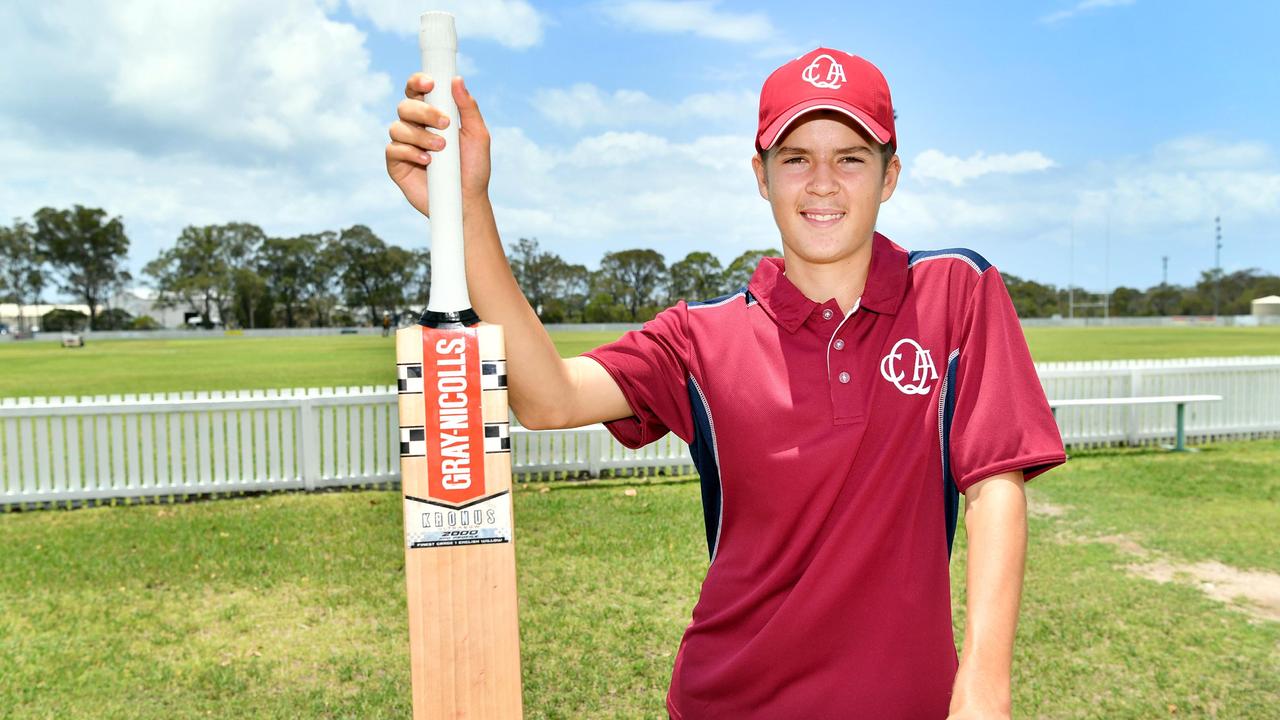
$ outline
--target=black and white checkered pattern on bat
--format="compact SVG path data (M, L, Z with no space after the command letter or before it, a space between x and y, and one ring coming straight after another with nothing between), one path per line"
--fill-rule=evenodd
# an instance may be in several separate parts
M485 423L484 434L484 448L486 453L509 453L511 449L510 440L510 424L506 422Z
M424 457L426 454L425 426L411 426L400 428L400 453L402 457Z
M397 380L398 392L401 394L423 393L423 368L421 363L397 364Z
M481 384L482 390L490 390L507 389L507 360L481 360Z

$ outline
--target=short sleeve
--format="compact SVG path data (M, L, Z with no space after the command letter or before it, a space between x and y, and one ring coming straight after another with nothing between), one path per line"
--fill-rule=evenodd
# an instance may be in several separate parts
M1028 480L1066 461L1060 433L1034 367L1016 312L998 270L991 266L980 276L965 310L953 378L949 378L954 399L949 436L949 469L960 493L972 485L994 475L1020 469Z
M687 330L687 308L683 301L665 310L638 330L628 332L616 341L599 347L583 354L599 363L608 372L623 393L633 413L631 417L608 422L606 426L616 439L628 448L639 448L673 432L687 442L691 442L693 433L691 409L687 383L690 345Z

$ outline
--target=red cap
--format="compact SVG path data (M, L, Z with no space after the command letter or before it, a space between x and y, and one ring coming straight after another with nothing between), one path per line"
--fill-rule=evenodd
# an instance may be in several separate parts
M842 112L857 122L882 144L897 143L890 92L883 74L867 60L837 50L820 47L778 68L766 79L760 94L759 121L756 143L757 151L771 147L797 117L808 111L824 109Z

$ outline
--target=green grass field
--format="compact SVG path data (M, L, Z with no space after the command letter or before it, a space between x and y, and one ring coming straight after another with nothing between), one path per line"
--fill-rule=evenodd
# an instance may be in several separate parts
M0 515L0 708L13 720L44 718L407 718L408 665L399 495L388 491L347 491L316 494L283 494L174 505L141 505ZM1208 598L1189 583L1160 584L1125 572L1134 558L1101 537L1124 536L1179 559L1214 559L1280 573L1273 529L1280 526L1280 441L1211 445L1198 454L1177 455L1148 450L1086 453L1029 485L1036 503L1057 505L1059 515L1033 515L1027 577L1014 669L1015 718L1280 718L1280 626ZM528 718L659 718L673 657L707 565L696 481L637 479L521 486L516 493L526 712ZM963 637L964 532L961 528L952 565L957 637Z
M395 381L392 340L375 336L323 336L280 339L254 338L225 338L190 340L96 341L81 349L64 349L54 343L0 343L0 397L114 394L195 390L222 390L391 384ZM1026 333L1034 356L1039 361L1256 355L1280 355L1280 327L1248 328L1033 328ZM562 355L572 356L616 338L616 333L564 332L554 338Z

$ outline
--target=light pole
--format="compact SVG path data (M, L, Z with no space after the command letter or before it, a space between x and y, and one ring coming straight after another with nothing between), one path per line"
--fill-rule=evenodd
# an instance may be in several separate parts
M1219 304L1221 279L1222 273L1220 259L1220 252L1223 246L1221 232L1220 216L1215 216L1215 274L1214 297L1214 313L1215 319L1219 314Z

